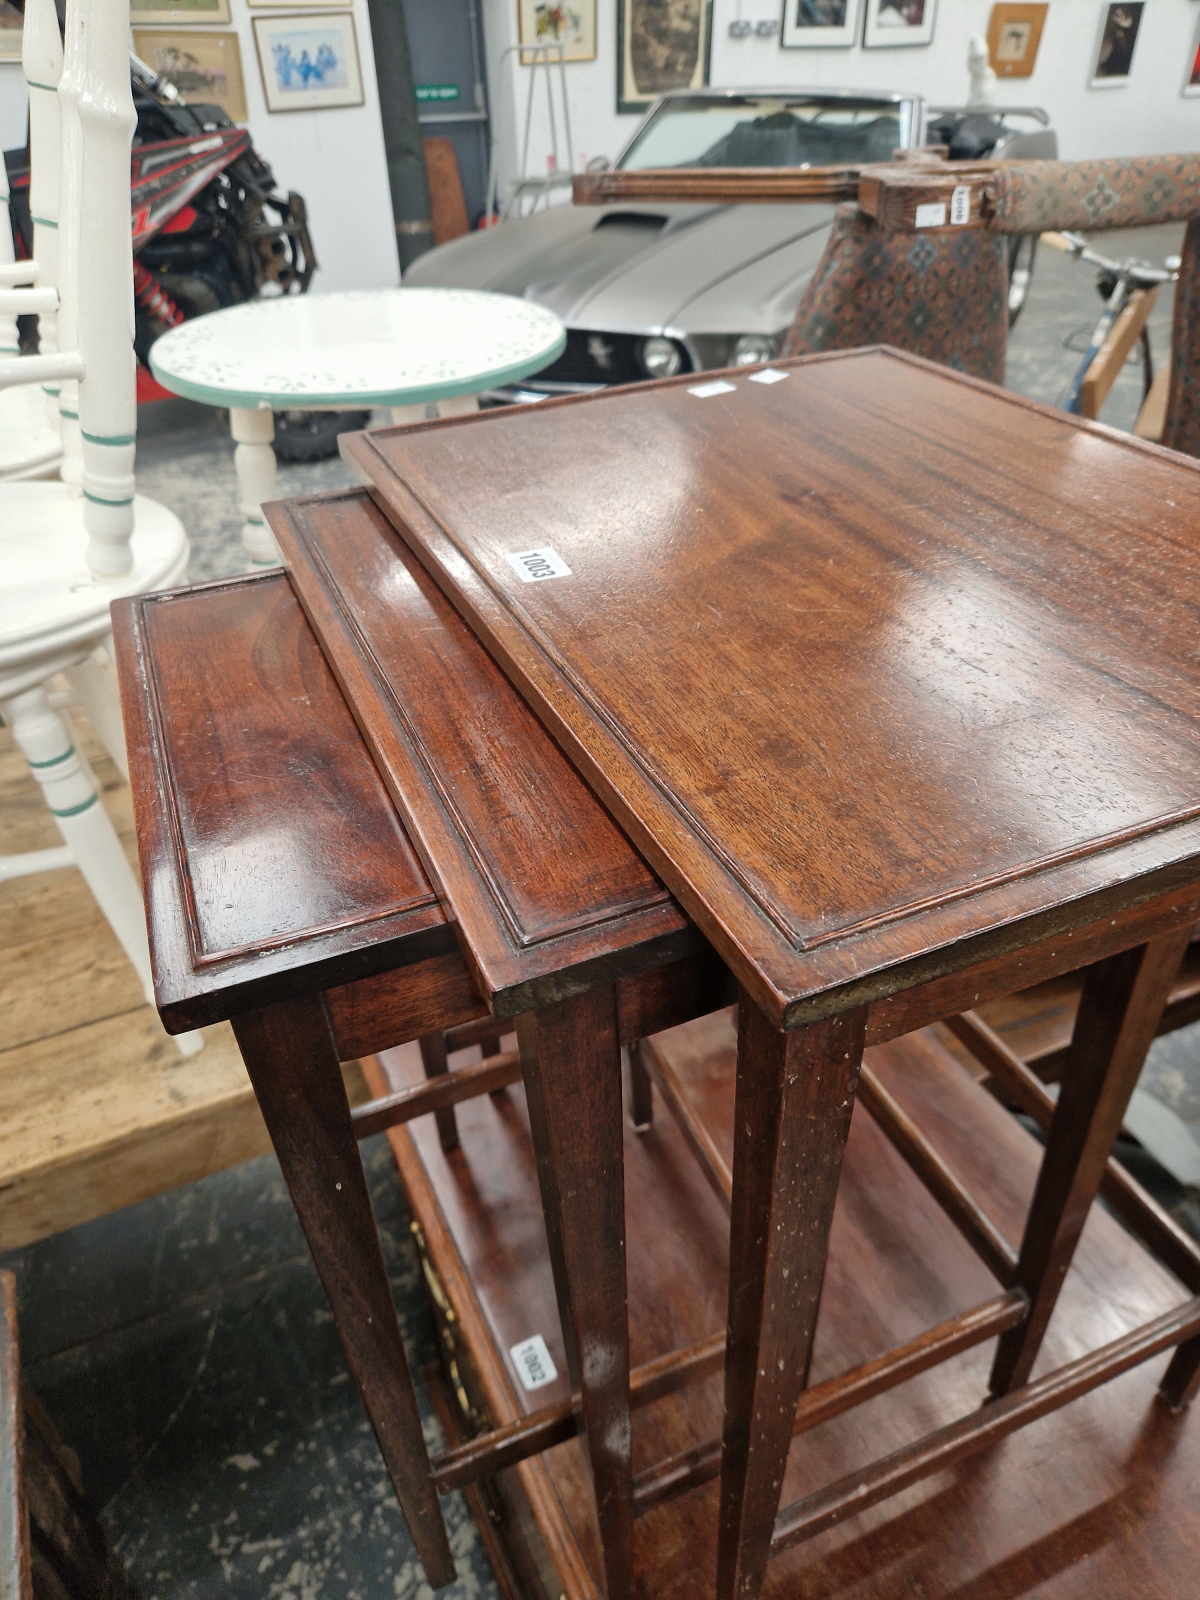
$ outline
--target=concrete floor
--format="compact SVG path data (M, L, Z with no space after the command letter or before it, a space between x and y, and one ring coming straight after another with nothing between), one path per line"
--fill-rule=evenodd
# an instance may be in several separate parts
M116 1546L148 1599L226 1595L282 1599L425 1600L430 1594L399 1516L273 1157L264 1158L1 1258L18 1275L24 1352L30 1380L83 1462L86 1485ZM138 459L139 487L182 515L193 542L193 581L244 571L232 447L223 418L204 407L174 400L143 408ZM1065 390L1100 309L1090 269L1043 248L1029 302L1010 342L1009 385L1053 406ZM415 1367L434 1358L434 1338L409 1237L404 1202L384 1140L363 1147L396 1298ZM1200 1032L1200 1025L1156 1044L1145 1081L1200 1134ZM493 1597L499 1593L461 1496L445 1501L460 1575L447 1600ZM342 486L352 477L337 459L279 471L280 496ZM1098 248L1160 260L1178 248L1179 228L1100 240ZM1102 419L1128 429L1140 404L1140 375L1132 363L1119 380ZM1200 1237L1198 1197L1152 1173L1140 1172ZM1152 321L1155 349L1167 355L1170 323L1170 292L1161 296ZM422 1392L428 1437L439 1431Z

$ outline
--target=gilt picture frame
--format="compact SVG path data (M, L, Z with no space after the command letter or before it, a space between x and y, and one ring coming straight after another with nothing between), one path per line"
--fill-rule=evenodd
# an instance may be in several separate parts
M519 59L524 66L548 58L553 65L559 59L556 51L548 51L542 56L535 56L533 46L562 44L564 63L592 61L597 58L597 0L516 0L518 16L518 42L523 47L531 47L528 53L523 49Z
M267 110L272 113L344 108L363 105L365 101L354 18L350 11L280 16L254 16L252 23Z
M863 0L784 0L780 42L783 49L837 48L851 48L858 40L861 24Z
M987 33L989 61L998 78L1030 77L1034 70L1049 3L997 3L992 6Z
M176 0L169 4L161 0L130 0L130 25L134 28L159 25L188 27L205 24L229 24L231 20L230 0Z
M934 37L938 0L866 0L863 40L863 48L891 48L931 45Z
M661 95L673 89L700 88L710 82L712 0L618 0L617 59L617 113L643 113Z
M23 13L7 0L0 0L0 61L20 62L22 55L23 29Z
M234 122L244 122L249 118L238 34L175 29L151 30L135 28L132 35L134 52L149 66L173 85L186 103L219 105Z

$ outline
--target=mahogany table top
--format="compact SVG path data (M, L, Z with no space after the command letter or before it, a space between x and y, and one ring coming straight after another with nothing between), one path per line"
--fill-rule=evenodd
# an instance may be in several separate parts
M1200 671L1194 644L1200 600L1200 465L890 350L791 361L717 385L691 378L347 438L343 450L386 505L397 527L653 867L770 1016L792 1027L1126 906L1195 876L1200 843Z

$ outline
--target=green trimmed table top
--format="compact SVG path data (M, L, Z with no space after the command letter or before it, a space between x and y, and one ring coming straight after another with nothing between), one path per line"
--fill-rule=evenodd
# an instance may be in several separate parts
M565 347L565 332L558 318L543 307L512 296L465 290L415 287L287 296L250 302L190 320L156 340L149 355L154 378L176 394L208 404L239 408L399 406L469 395L525 377L551 363Z

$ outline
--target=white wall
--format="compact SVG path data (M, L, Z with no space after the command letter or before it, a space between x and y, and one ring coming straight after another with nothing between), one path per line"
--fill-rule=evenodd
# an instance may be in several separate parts
M311 236L321 269L313 280L312 291L393 285L400 282L368 13L366 0L355 0L353 5L365 99L363 107L271 114L266 109L251 22L253 14L243 0L231 0L232 23L214 31L236 31L239 36L251 136L259 153L272 165L280 189L298 191L308 203ZM24 144L26 127L25 86L19 64L0 64L0 135L5 149ZM280 13L260 10L259 15L270 16Z
M1200 5L1194 0L1147 0L1128 86L1090 90L1088 84L1106 0L1051 0L1034 76L1000 83L996 95L1000 103L1041 105L1050 112L1064 159L1200 149L1200 97L1184 99L1180 92L1200 24ZM727 25L737 17L753 21L780 17L778 0L715 0L711 77L714 86L834 86L914 90L934 104L962 103L967 91L966 49L972 33L986 33L992 0L940 0L934 43L925 48L783 50L775 38L730 39ZM636 116L618 116L615 110L616 0L598 0L598 60L566 66L576 154L615 156L638 122ZM514 88L523 118L528 71L510 57L503 74L496 67L500 49L516 40L516 0L484 0L493 109L501 113L503 171L511 173L516 156L513 120ZM530 170L543 170L550 140L539 100Z

